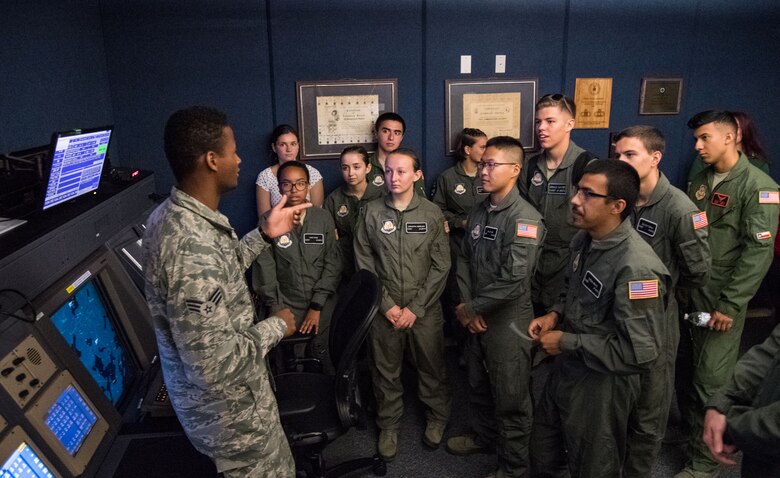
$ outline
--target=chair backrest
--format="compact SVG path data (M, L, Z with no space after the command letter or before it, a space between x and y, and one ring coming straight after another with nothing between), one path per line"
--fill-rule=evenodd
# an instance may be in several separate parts
M381 285L376 275L369 271L360 269L351 279L344 291L339 293L339 298L333 312L330 325L329 346L330 356L338 376L348 371L355 359L367 335L377 311L381 297Z

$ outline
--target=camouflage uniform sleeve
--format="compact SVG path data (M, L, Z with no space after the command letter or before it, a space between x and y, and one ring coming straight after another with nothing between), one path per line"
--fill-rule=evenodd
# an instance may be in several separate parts
M368 206L364 206L361 210L360 214L357 220L354 242L354 250L356 266L357 269L365 269L373 273L379 277L381 282L381 277L377 270L376 263L376 258L369 239L366 223L368 219ZM384 286L382 288L382 297L380 306L380 310L383 314L396 305L394 300L390 296Z
M268 244L262 238L259 228L255 228L246 234L239 242L238 254L243 270L247 270L261 253L266 249L268 249Z
M325 228L326 232L325 245L326 249L322 274L313 287L312 302L320 305L324 305L327 298L335 294L341 279L343 264L339 242L336 237L335 223L328 216Z
M276 264L273 249L268 247L257 257L253 265L252 274L253 289L269 309L273 313L285 308L285 301L279 285L276 269Z
M660 342L659 324L666 320L665 305L669 275L659 275L648 267L624 267L616 274L613 310L608 312L616 323L615 333L603 334L582 334L564 333L560 344L563 351L580 353L584 361L590 368L608 373L625 374L635 374L649 368L657 357L659 352L656 344ZM631 298L629 291L630 282L640 281L644 282L657 280L657 297Z
M225 265L231 263L219 250L200 245L192 252L178 251L168 265L169 293L165 299L170 331L182 363L182 368L188 380L200 388L206 389L244 383L259 372L254 365L258 356L262 357L281 340L286 329L284 321L278 318L271 318L243 329L239 325L253 322L254 310L250 304L242 304L236 296L246 292L239 289L246 287L244 281L231 280ZM236 311L253 315L249 317L235 316ZM237 311L228 309L231 304L236 304Z
M737 363L733 374L729 380L707 403L707 408L714 408L727 416L727 431L737 446L742 449L749 449L764 456L777 456L780 448L780 401L754 406L759 389L766 384L767 377L778 376L777 370L772 368L780 351L780 326L776 326L767 341L750 349Z
M716 306L716 310L732 318L736 316L740 310L746 310L748 301L754 296L773 260L773 239L778 229L778 204L759 204L759 191L754 191L744 205L741 242L742 252L733 271L731 279L721 291ZM777 187L772 188L762 188L763 191L777 192Z
M709 278L711 266L711 256L708 238L708 226L702 225L707 212L699 212L693 205L691 210L679 216L676 235L672 242L677 245L678 251L680 276L677 287L690 289L704 286Z
M505 227L510 230L506 233L511 235L511 245L503 249L500 260L501 268L490 284L482 287L479 295L466 304L466 309L481 314L485 314L505 304L520 297L523 291L529 289L535 269L540 245L545 233L544 225L539 221L513 216ZM530 233L531 228L536 228L533 238ZM517 229L524 225L522 235Z
M431 258L431 265L425 280L415 296L407 305L408 309L418 317L424 316L427 309L437 302L444 289L449 271L451 267L451 259L448 235L444 228L444 218L439 211L434 211L432 228L433 236L430 252Z

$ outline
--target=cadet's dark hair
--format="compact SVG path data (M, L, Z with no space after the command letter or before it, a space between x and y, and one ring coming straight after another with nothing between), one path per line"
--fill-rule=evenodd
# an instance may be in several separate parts
M340 162L346 154L356 154L360 155L367 167L369 163L368 153L363 146L349 146L342 151L340 155Z
M586 166L583 172L583 176L587 174L601 174L607 177L607 195L617 199L623 199L626 203L626 207L621 213L621 220L625 220L634 208L639 194L640 179L634 167L625 162L612 159L599 159L593 161Z
M665 150L665 139L660 130L652 126L642 125L638 125L636 126L632 126L623 130L615 136L614 141L616 143L620 140L626 138L636 138L640 140L648 152L651 153L658 151L663 154Z
M524 158L524 152L522 143L518 139L507 136L498 136L491 138L487 141L486 148L494 147L495 148L508 153L522 165Z
M727 111L713 110L709 110L707 111L701 112L695 115L688 121L687 125L689 128L694 130L707 124L714 123L724 124L731 127L736 134L738 124L733 114Z
M419 171L421 168L419 159L416 153L413 149L407 148L399 148L387 154L389 158L390 155L397 155L395 154L404 155L410 157L413 161L413 165L414 171Z
M273 147L276 143L280 136L287 134L293 134L296 138L297 141L299 141L299 136L297 130L292 126L288 124L282 124L275 127L271 134L270 140L271 150L271 163L274 164L278 162L278 155L274 152Z
M280 165L277 171L277 180L281 181L282 174L284 170L291 168L297 168L303 171L305 175L307 183L310 181L310 177L308 169L305 164L297 160L288 161Z
M487 138L487 135L481 130L474 128L464 128L458 136L455 151L455 156L458 161L466 160L465 147L471 147L476 143L477 139L482 137Z
M398 114L394 112L385 112L377 117L375 124L375 129L378 134L380 127L383 122L388 121L396 121L402 123L402 133L405 133L406 125L404 119Z
M576 117L576 105L572 99L562 94L546 94L539 99L536 104L536 110L548 107L557 107L564 111L566 111L570 113L572 117Z
M197 164L197 159L210 151L222 153L225 145L223 136L224 128L229 127L227 116L222 112L214 108L203 106L194 106L174 112L167 120L164 132L164 151L177 182L183 181L195 171Z

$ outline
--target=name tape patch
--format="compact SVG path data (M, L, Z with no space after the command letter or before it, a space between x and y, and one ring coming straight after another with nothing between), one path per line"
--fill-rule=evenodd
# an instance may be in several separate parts
M645 218L640 218L637 224L636 229L637 231L646 235L650 237L654 237L657 231L658 225L655 223Z
M548 194L557 195L565 195L567 191L567 187L566 183L548 183L547 192Z
M714 193L712 196L711 203L716 206L723 208L727 207L730 197L730 196L725 194L719 193Z
M597 298L599 298L601 294L603 287L602 283L592 272L588 270L585 274L582 281L582 285L593 295Z
M426 234L428 231L427 222L409 222L405 224L405 229L407 234Z
M303 240L304 244L311 245L323 245L325 242L324 234L320 233L304 233Z
M497 238L498 229L495 227L489 226L484 227L484 231L482 236L484 239L493 241Z

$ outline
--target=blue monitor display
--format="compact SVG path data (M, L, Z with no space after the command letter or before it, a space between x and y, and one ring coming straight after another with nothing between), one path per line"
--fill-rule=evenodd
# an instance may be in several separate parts
M115 405L119 403L134 378L135 367L116 328L116 322L112 319L101 292L98 288L93 278L83 283L52 316L51 320L59 332L76 354L110 401Z
M45 419L45 423L65 448L70 455L74 456L97 421L96 415L81 395L73 386L69 385L60 395L50 408Z
M32 448L27 443L22 442L19 446L3 464L0 470L0 478L52 478L54 476Z
M99 184L104 161L106 157L112 131L111 126L92 130L77 130L55 134L52 143L52 163L47 184L43 206L44 210L97 189Z

